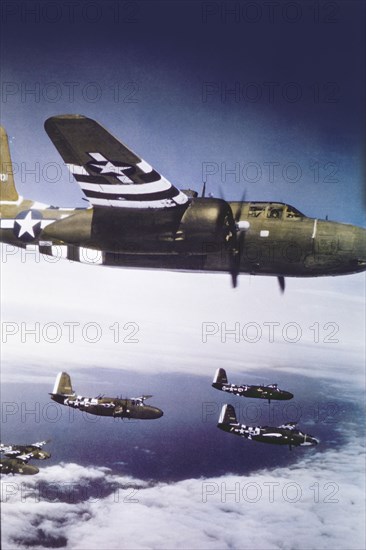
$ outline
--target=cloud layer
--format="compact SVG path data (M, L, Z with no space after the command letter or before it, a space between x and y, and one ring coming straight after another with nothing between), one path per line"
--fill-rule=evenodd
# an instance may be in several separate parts
M51 386L56 375L72 357L73 368L105 367L119 369L131 369L141 372L176 372L207 374L211 377L214 369L224 364L231 372L242 370L257 372L269 368L317 377L320 369L322 376L332 379L344 377L344 368L355 383L363 382L364 348L364 275L313 280L289 279L285 296L280 295L275 278L241 276L239 290L231 290L229 275L188 274L103 268L60 261L54 265L28 255L23 261L19 250L14 256L8 255L2 265L2 278L7 294L2 307L3 355L2 382L24 380L38 382L41 375ZM26 365L19 378L19 369L14 373L13 365L23 363L27 357ZM48 367L40 372L37 365L42 361ZM237 327L238 339L232 332ZM38 336L34 333L37 324Z
M110 470L103 468L87 468L72 463L43 468L37 477L2 480L2 547L6 550L17 548L64 548L76 550L101 548L118 549L190 548L201 549L259 548L263 550L292 549L363 549L365 544L363 522L365 512L362 485L364 466L361 446L356 442L347 446L340 452L336 449L321 453L307 455L295 465L269 472L264 470L248 476L227 475L222 477L205 479L191 479L169 484L154 484L131 478L113 475Z

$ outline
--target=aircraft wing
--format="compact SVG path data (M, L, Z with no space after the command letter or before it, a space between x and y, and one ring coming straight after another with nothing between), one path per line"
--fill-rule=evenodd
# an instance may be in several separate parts
M28 453L20 454L17 456L16 457L17 460L20 460L24 462L28 462L33 456L34 454L34 452L30 452Z
M150 395L143 395L141 396L140 396L136 398L130 398L135 400L137 401L141 401L144 402L145 400L150 398L154 396Z
M295 430L296 428L296 423L294 422L291 422L284 424L278 427L281 428L291 430Z
M113 136L105 129L95 121L81 115L62 115L49 118L45 123L45 129L66 164L77 181L90 204L96 207L141 208L173 208L188 202L188 197L176 188L165 178Z
M49 440L44 440L44 441L32 443L31 446L38 447L36 448L41 448L45 445L51 441Z
M5 447L1 448L1 452L5 454L7 456L15 456L20 454L20 451L16 449L16 448L12 446L7 446L9 447Z

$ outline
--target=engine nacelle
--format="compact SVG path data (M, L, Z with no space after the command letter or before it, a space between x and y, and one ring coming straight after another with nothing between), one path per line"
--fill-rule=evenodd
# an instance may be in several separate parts
M182 217L175 239L176 249L180 252L188 252L192 254L206 254L222 252L224 250L230 250L234 243L235 231L235 224L231 208L225 200L217 199L197 198L192 201Z

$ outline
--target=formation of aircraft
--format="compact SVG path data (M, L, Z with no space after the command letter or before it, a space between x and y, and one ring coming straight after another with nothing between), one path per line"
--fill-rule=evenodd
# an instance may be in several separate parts
M42 447L50 441L49 440L38 442L28 445L8 445L0 444L0 452L7 458L0 458L0 474L8 474L33 475L38 473L39 469L32 465L28 464L28 461L32 459L44 460L50 458L51 454L43 450Z
M180 190L114 137L97 122L81 115L62 115L49 118L45 124L46 131L83 192L88 203L88 208L64 208L51 206L19 196L15 184L6 131L1 128L0 189L0 241L22 248L37 247L41 253L87 263L112 266L210 272L229 272L234 288L240 273L276 276L283 291L286 277L310 277L356 273L366 270L366 229L357 226L307 217L294 207L280 202L263 202L227 201L202 195L192 190Z
M217 426L220 429L235 435L241 436L247 439L261 442L279 445L288 445L290 449L295 446L316 446L319 442L317 439L310 435L304 433L297 429L295 423L287 423L278 427L260 426L254 427L241 424L237 421L235 409L232 405L226 404L222 408Z
M107 397L100 395L96 397L84 397L76 394L72 388L71 379L68 373L64 372L60 372L57 376L53 390L51 394L51 399L59 403L94 415L121 418L146 419L156 419L163 416L163 411L155 407L149 405L145 405L145 400L153 396L147 395L135 398L124 399L120 397Z
M271 400L288 400L293 398L293 394L287 391L279 389L277 384L263 385L237 385L228 383L226 372L223 368L218 368L213 379L212 387L235 395L253 398L267 399L270 404Z

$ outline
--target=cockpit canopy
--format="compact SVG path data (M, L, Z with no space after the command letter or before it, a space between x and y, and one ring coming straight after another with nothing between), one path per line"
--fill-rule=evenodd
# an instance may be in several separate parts
M255 202L249 204L249 209L248 214L249 218L258 218L283 219L301 219L305 217L301 212L292 206L282 203Z

